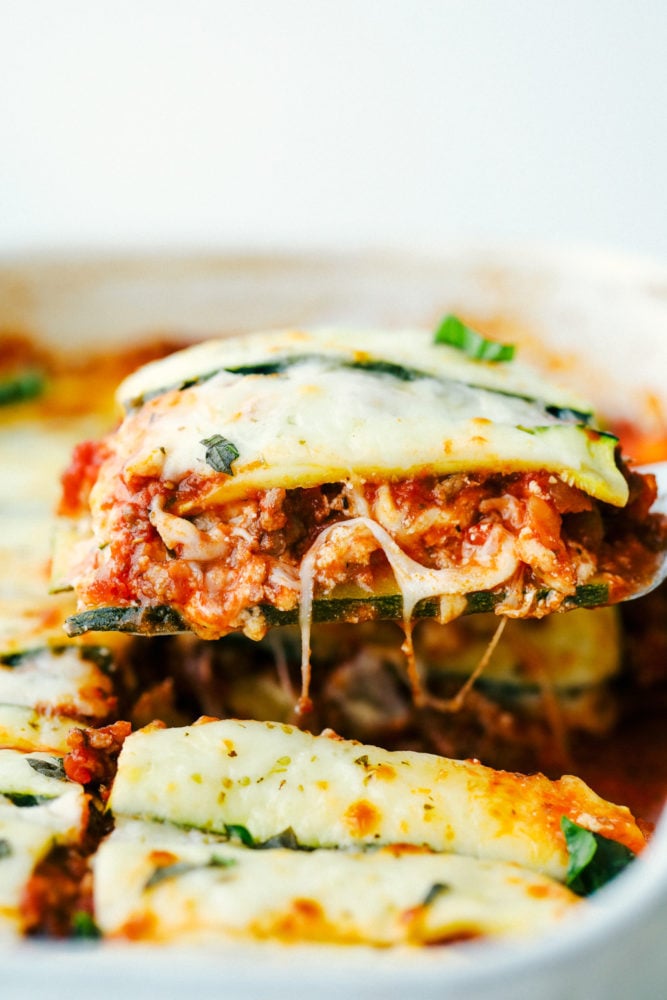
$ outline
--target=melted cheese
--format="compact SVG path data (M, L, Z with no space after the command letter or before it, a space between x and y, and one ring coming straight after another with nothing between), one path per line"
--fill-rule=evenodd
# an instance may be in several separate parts
M0 816L0 939L21 933L23 926L21 903L26 885L35 867L48 853L55 842L53 834L47 826L39 826L27 821L24 815Z
M112 682L99 667L84 655L79 647L71 646L55 649L46 647L25 653L16 663L0 663L0 704L24 706L59 714L101 719L108 717L111 708Z
M78 839L82 831L82 819L86 798L81 785L70 781L63 775L58 777L58 772L62 765L62 757L41 752L23 753L10 749L0 749L0 815L11 815L15 809L26 808L23 814L28 821L50 826L54 833L67 840ZM25 807L17 806L11 799L11 795L32 795L44 801Z
M23 754L16 751L4 749L0 751L0 938L23 930L22 903L26 885L35 867L48 853L53 846L60 844L78 844L83 836L88 816L87 796L81 785L48 773L50 768L57 768L62 759L42 753ZM35 796L38 801L31 804L20 804L18 796Z
M239 374L224 370L186 389L167 391L129 415L112 441L126 476L154 476L177 483L192 471L210 480L209 502L219 502L276 486L294 488L361 477L377 480L454 472L550 470L597 498L621 506L627 501L627 485L614 460L615 439L599 435L549 412L547 406L564 406L562 393L546 386L537 375L510 364L474 363L456 350L431 345L431 334L411 333L407 349L394 334L274 334L214 342L179 353L134 374L119 390L124 400L228 366L306 353L306 359L273 374ZM235 444L240 456L232 462L232 475L222 477L207 465L205 440L219 434ZM407 363L426 375L409 381L378 370L346 367L345 362L374 362ZM91 501L99 516L106 498L104 473Z
M182 831L156 824L122 821L98 851L94 864L94 900L97 921L105 934L152 941L207 942L241 938L381 945L440 943L478 935L534 936L560 919L578 902L575 896L555 881L513 865L403 848L356 851L319 850L306 852L276 848L259 851L231 845L196 831Z
M110 801L113 812L121 816L156 819L223 833L227 824L243 824L259 843L291 826L300 845L344 848L357 845L407 843L492 860L512 861L562 879L569 860L559 823L562 815L625 843L631 850L640 850L645 841L627 809L606 803L578 779L570 776L553 783L542 775L526 776L495 771L476 762L450 760L427 754L404 751L391 752L324 735L316 737L289 726L249 721L223 720L177 729L146 729L125 740Z
M331 359L343 358L352 363L368 363L378 359L437 377L444 377L502 392L542 399L556 405L586 411L588 405L568 389L545 380L534 370L517 362L497 364L472 360L463 352L445 345L434 345L432 333L423 329L409 329L400 331L317 329L313 330L275 330L203 342L143 366L120 384L117 396L121 405L128 406L138 399L226 368L238 368L269 363L288 357L316 354Z
M43 714L30 707L13 705L0 704L0 747L29 751L33 750L57 753L65 753L69 751L68 736L77 725L73 719L59 715Z
M438 569L425 567L407 555L382 526L369 517L357 517L329 526L320 533L301 563L300 570L301 589L299 610L302 650L302 693L300 705L307 706L310 678L310 638L314 584L314 569L318 554L331 534L363 527L373 535L380 545L392 569L397 587L402 597L404 626L408 648L412 648L410 625L414 609L420 600L431 597L441 597L441 623L446 620L448 613L455 617L463 613L466 601L461 595L467 592L491 589L511 577L518 565L514 537L499 524L493 525L483 545L464 547L465 567L454 566Z

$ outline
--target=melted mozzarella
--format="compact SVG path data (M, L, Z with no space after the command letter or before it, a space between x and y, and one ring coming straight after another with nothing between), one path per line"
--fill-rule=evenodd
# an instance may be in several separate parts
M547 878L514 865L398 847L364 851L319 850L306 852L276 848L259 851L232 845L197 831L182 831L156 824L122 821L100 848L94 862L94 891L96 919L105 934L157 941L203 942L240 938L382 945L439 943L462 937L485 935L533 936L563 917L579 901L569 890Z
M44 753L23 753L10 749L0 749L0 816L8 817L16 814L17 809L26 821L50 828L53 834L63 841L78 840L81 835L86 799L82 786L63 777L53 776L52 769L62 765L62 758ZM17 805L12 796L35 796L40 801L27 806Z
M82 655L81 649L75 646L54 649L46 647L25 653L15 664L0 663L0 704L31 707L38 710L92 718L104 718L109 715L112 689L111 681L96 664Z
M27 706L0 704L0 747L29 751L33 750L57 753L67 753L69 749L68 736L77 725L73 719L61 715L43 714Z
M290 726L250 721L224 720L177 729L145 729L125 740L111 797L111 808L116 815L161 820L222 833L228 823L244 825L256 841L265 841L291 826L300 845L344 848L355 845L408 843L490 860L508 860L562 879L567 869L568 855L559 823L562 815L625 843L631 850L640 850L645 841L628 810L603 801L576 777L566 777L555 783L541 775L527 776L495 771L476 762L450 760L427 754L402 751L391 752L325 735L315 737Z
M53 834L47 826L41 826L28 822L24 815L17 815L9 816L0 815L0 939L16 935L23 930L21 903L26 885L35 867L48 853L55 842Z
M369 341L355 335L277 334L215 342L180 353L138 372L120 388L122 399L194 377L226 365L268 360L308 350L315 354L274 374L237 374L224 370L186 389L165 392L128 415L113 441L126 476L157 476L177 483L192 471L211 480L209 502L221 501L277 486L289 488L360 478L377 479L476 471L506 472L547 469L601 500L622 506L628 498L627 485L614 460L614 440L552 415L546 407L564 405L557 389L551 393L538 376L509 364L474 363L453 349L434 347L423 333L398 351L394 334L373 334ZM219 434L236 445L240 456L232 462L232 475L221 478L207 463L205 441ZM344 367L345 360L408 361L427 375L410 381L379 371ZM105 474L91 500L95 509L105 502Z
M35 867L56 844L76 844L80 842L86 826L88 810L88 799L81 785L53 775L48 771L61 765L61 758L42 753L24 754L3 748L0 752L0 938L23 930L22 903L27 883ZM36 796L38 801L32 804L20 804L19 796Z
M320 533L301 563L300 570L301 591L299 609L302 649L302 703L307 699L310 679L310 636L314 587L314 571L318 555L332 534L363 527L375 537L390 564L403 604L403 617L407 636L414 609L423 598L441 597L441 622L450 614L454 617L460 615L465 607L465 599L459 596L468 592L491 589L511 578L518 566L514 537L499 524L493 525L483 545L464 547L465 565L435 569L424 566L407 555L381 525L369 517L357 517L329 526Z
M354 363L368 363L378 359L437 377L445 377L495 390L544 400L555 405L586 411L588 405L569 390L545 380L535 371L517 362L497 364L472 360L463 352L445 345L434 345L432 333L423 329L412 329L399 331L318 329L310 331L294 330L269 331L203 342L146 365L125 379L117 393L121 405L128 405L140 398L226 368L237 368L269 363L286 357L317 354L329 358L341 358Z

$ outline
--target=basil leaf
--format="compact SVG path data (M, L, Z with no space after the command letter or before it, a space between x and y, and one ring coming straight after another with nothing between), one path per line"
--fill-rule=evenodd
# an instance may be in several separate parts
M0 860L11 856L13 852L11 844L6 838L0 838Z
M462 322L457 316L450 314L444 318L434 335L434 344L445 344L461 350L471 359L498 362L510 361L514 357L515 349L513 345L502 344L496 341L489 340Z
M577 894L583 896L590 895L618 875L635 858L635 854L622 844L582 827L565 816L561 816L561 828L564 834L569 855L569 863L565 883Z
M291 850L311 851L315 848L300 845L293 828L290 826L262 842L254 845L258 849L285 848Z
M2 791L0 794L18 807L34 807L52 801L55 796L35 795L36 794L18 792Z
M41 394L45 387L45 378L41 372L34 370L27 370L14 376L0 379L0 405L8 405L33 398Z
M252 847L255 845L254 839L246 827L238 824L225 824L224 830L228 838L238 838L245 846Z
M96 924L91 914L86 911L78 911L73 914L71 921L71 928L72 936L79 939L97 939L102 936L102 932Z
M27 757L27 762L35 771L46 776L55 778L59 780L66 780L66 775L62 759L46 760Z
M422 906L426 907L432 904L440 895L451 891L451 887L445 883L434 883L430 888L423 900L421 904Z
M217 472L221 472L231 476L233 472L230 464L239 457L239 451L233 443L218 433L208 438L200 441L206 447L205 459L206 463Z

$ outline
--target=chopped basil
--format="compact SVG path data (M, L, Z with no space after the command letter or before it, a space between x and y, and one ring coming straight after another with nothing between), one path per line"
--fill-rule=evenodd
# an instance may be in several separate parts
M225 824L224 830L227 837L231 839L234 838L239 839L245 846L252 847L255 845L254 839L246 827L238 824Z
M421 905L425 907L430 905L441 895L450 891L451 891L451 887L445 883L434 883L431 887L423 900Z
M564 834L569 855L569 864L565 882L577 895L588 896L603 886L626 868L636 855L624 845L584 828L564 815L561 819L561 828Z
M547 413L561 420L571 420L577 423L588 425L594 415L589 411L581 411L574 408L559 406L554 404L550 404L545 407Z
M86 911L78 911L73 914L71 922L71 932L73 937L80 939L97 939L101 937L102 933L93 918L91 914Z
M0 379L0 405L6 405L19 402L33 398L41 394L45 386L45 379L41 372L34 370L27 370L13 377Z
M62 759L45 760L27 757L27 762L35 771L46 776L62 780L66 780L66 775Z
M20 665L26 657L26 653L20 652L21 653L3 654L0 658L0 663L3 667L14 668Z
M8 857L12 855L13 851L12 847L9 841L5 838L0 838L0 860Z
M112 653L107 647L89 644L80 647L80 654L82 659L92 663L100 669L104 673L108 675L112 673L114 664Z
M232 462L239 457L239 451L233 443L218 433L209 438L203 439L200 443L204 445L206 449L205 458L206 463L217 472L221 472L231 476L233 473L231 466Z
M2 791L0 795L10 801L18 807L26 808L38 806L54 800L55 796L35 795L30 793Z
M488 339L463 323L457 316L450 314L443 319L434 335L434 344L445 344L461 350L469 357L473 359L494 362L510 361L514 357L515 349L513 345L507 345Z
M284 848L292 850L310 851L315 849L314 848L301 845L298 840L293 828L291 826L269 838L265 841L252 845L257 849L261 849Z
M238 862L234 859L221 857L214 854L206 863L196 863L185 861L181 861L166 865L156 868L145 884L144 891L153 888L165 880L178 877L192 871L210 868L229 868L234 867Z
M224 833L230 839L239 839L244 846L257 850L280 848L307 851L314 849L300 844L292 827L291 826L273 835L264 841L256 841L246 827L238 824L225 824Z

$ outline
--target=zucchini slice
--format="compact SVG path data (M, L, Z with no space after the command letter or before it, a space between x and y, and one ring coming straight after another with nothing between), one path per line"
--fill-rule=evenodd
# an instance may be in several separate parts
M158 635L188 632L190 628L177 609L167 605L148 606L102 607L80 612L67 617L64 630L72 638L90 631L115 631L143 635ZM400 593L368 597L323 598L313 601L312 618L313 623L358 622L376 620L403 620L403 601ZM576 592L566 603L568 608L591 608L606 605L610 589L605 582L578 585ZM283 611L262 603L255 610L269 628L297 624L299 620L299 608ZM466 614L487 613L503 600L504 594L487 591L480 591L466 595ZM429 598L418 602L412 614L412 619L437 618L440 614L440 603L437 599ZM549 592L543 592L540 596L544 600Z
M467 937L494 936L527 937L548 928L567 914L578 898L552 878L516 865L396 845L374 850L295 850L277 846L262 851L232 844L220 838L162 824L120 819L94 860L95 915L105 935L157 942L234 942L240 939L378 945L444 944Z

